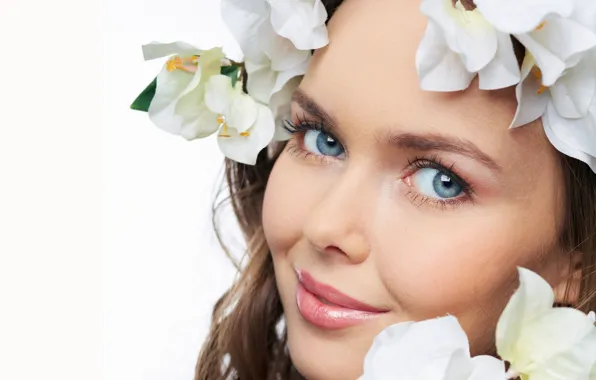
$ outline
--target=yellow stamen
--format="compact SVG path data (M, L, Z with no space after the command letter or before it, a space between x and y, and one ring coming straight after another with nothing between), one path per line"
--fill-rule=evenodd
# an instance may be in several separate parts
M250 136L250 132L248 131L244 132L241 132L239 135L243 137L247 137Z
M542 29L543 29L547 22L545 21L542 22L537 26L535 30L538 31Z
M548 87L543 85L541 85L539 89L536 92L537 95L539 95L543 93L548 89Z
M176 70L180 70L185 72L192 73L196 72L199 58L199 56L195 56L189 57L182 59L178 56L176 56L169 59L166 64L166 68L168 72L172 72Z
M168 72L171 72L182 67L182 61L180 57L176 56L169 59L166 64L166 68Z
M228 133L228 125L227 125L225 116L221 115L220 114L217 118L217 122L219 125L221 129L221 133L217 136L228 138L232 136Z
M543 79L542 78L542 73L540 69L536 66L534 66L531 71L531 72L537 80Z

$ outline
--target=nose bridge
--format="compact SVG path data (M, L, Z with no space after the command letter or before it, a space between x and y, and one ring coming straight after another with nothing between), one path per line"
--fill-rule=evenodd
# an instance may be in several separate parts
M347 168L335 184L331 186L311 212L305 224L303 233L307 240L320 252L340 252L354 262L361 262L367 259L370 247L366 230L367 211L372 210L371 202L374 197L374 181L371 177L371 169L364 166Z

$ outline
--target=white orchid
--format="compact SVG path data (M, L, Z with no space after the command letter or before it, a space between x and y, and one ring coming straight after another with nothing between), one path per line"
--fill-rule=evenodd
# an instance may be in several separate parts
M284 121L290 117L290 111L291 96L300 83L303 74L306 70L308 62L306 60L303 64L299 65L292 69L282 72L271 71L267 65L256 65L249 62L245 63L248 76L247 89L249 94L258 101L264 104L268 104L274 116L276 128L274 140L285 140L289 137L282 126Z
M222 0L221 5L223 20L240 46L246 60L258 65L269 64L274 71L284 71L292 68L306 61L310 56L310 51L325 46L328 42L327 30L325 26L327 15L325 8L320 0Z
M441 318L433 319L420 322L408 322L392 325L381 332L375 339L370 350L366 356L364 364L364 373L360 380L393 380L397 379L418 380L505 380L505 367L503 362L495 358L487 356L470 357L468 339L455 317L448 316Z
M222 17L244 54L248 74L247 91L262 104L269 104L273 95L283 89L287 82L306 73L312 50L320 48L328 44L328 38L326 26L327 14L321 0L222 0Z
M153 123L162 129L173 134L180 135L189 140L205 137L210 135L216 131L207 121L211 114L204 104L205 85L211 76L220 74L221 67L224 54L220 48L203 51L189 44L183 42L166 43L153 43L142 46L146 61L170 55L170 57L157 77L155 93L148 109L149 116Z
M596 172L596 54L592 53L586 56L574 67L567 70L564 75L548 88L542 84L543 73L537 66L534 57L528 52L522 66L522 82L517 86L516 91L518 102L518 109L510 127L514 128L523 126L542 117L542 122L547 136L553 145L561 152L584 162Z
M271 23L274 29L277 34L290 40L297 49L306 51L321 48L328 44L328 36L325 24L328 18L328 14L324 5L321 0L267 0L271 10Z
M525 380L588 380L596 361L596 327L584 313L570 308L553 308L554 292L548 283L538 275L526 269L519 268L520 286L507 305L497 324L496 339L497 350L500 357L511 364L507 378L514 378L518 376Z
M242 85L233 86L230 77L223 75L211 76L206 85L205 104L211 112L210 116L206 121L209 129L219 129L218 140L219 147L225 156L236 161L249 165L255 165L258 153L271 141L275 131L275 127L273 115L268 107L257 102L251 97L242 91Z
M422 89L432 91L457 91L466 89L477 74L479 77L479 88L487 90L503 88L517 84L520 79L520 72L510 36L495 29L477 9L472 9L458 0L454 5L452 0L422 0L421 11L430 18L424 37L419 46L416 57L416 64Z
M596 46L596 35L588 25L584 25L581 21L591 22L585 13L591 5L585 0L533 0L529 1L509 0L477 0L475 3L488 22L501 32L513 35L535 59L537 65L542 71L542 84L547 87L553 85L567 69L574 66L580 61L584 54Z
M518 83L520 78L517 62L511 40L511 34L534 56L543 75L542 82L543 86L550 86L569 68L575 66L586 52L596 46L596 35L586 26L574 19L574 0L536 0L529 1L507 0L500 1L488 0L477 0L473 2L466 0L423 0L421 9L430 19L417 55L417 66L423 89L434 91L453 91L466 89L477 73L479 80L479 88L487 90L504 88ZM578 4L587 0L575 0Z

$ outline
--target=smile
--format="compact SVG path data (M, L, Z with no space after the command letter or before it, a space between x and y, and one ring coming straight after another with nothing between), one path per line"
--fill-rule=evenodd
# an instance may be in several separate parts
M297 271L299 281L297 286L296 299L299 312L306 321L320 328L332 330L342 329L362 323L370 319L375 318L387 312L387 311L365 304L346 295L333 287L317 282L308 272L302 271Z

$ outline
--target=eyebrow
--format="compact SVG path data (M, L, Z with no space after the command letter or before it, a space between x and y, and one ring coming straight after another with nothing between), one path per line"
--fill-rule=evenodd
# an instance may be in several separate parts
M390 133L379 140L401 149L409 149L421 151L443 151L462 155L475 160L486 166L490 169L498 172L502 171L501 166L492 158L481 150L474 144L470 141L464 139L447 136L439 134L427 133L422 134L408 133L404 133L394 134ZM292 95L292 101L296 102L302 109L315 118L321 119L331 132L338 129L335 119L302 90L298 87Z

